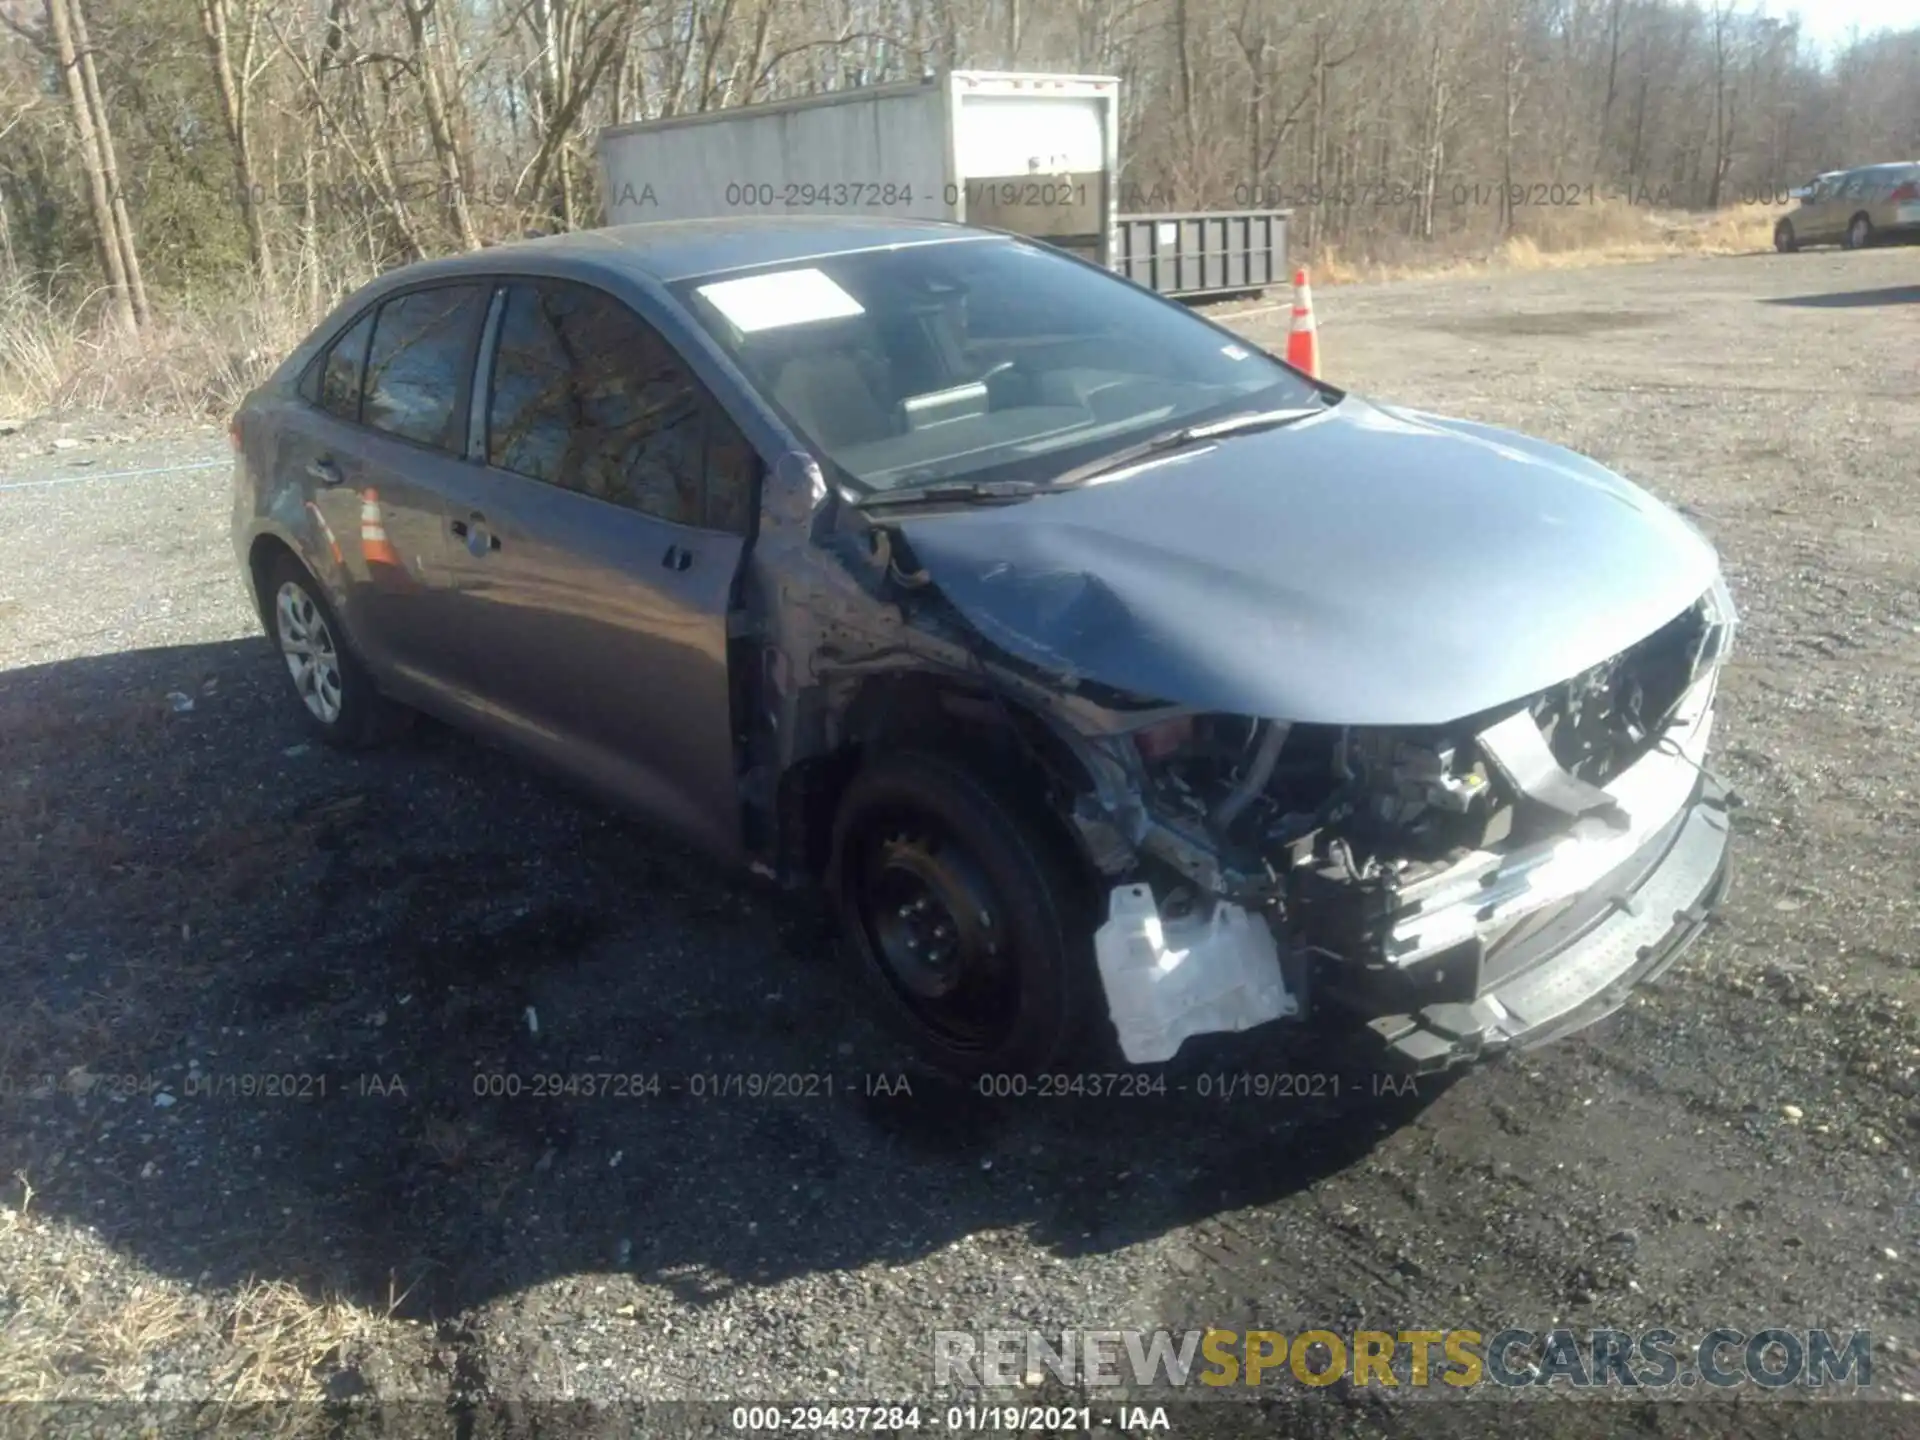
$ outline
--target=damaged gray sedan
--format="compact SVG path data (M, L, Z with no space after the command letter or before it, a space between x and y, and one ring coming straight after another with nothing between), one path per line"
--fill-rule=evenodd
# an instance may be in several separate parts
M305 720L323 739L365 745L425 710L520 750L722 856L788 883L824 884L874 992L931 1061L958 1074L1057 1068L1105 1050L1136 1064L1167 1061L1192 1037L1283 1021L1352 1022L1403 1063L1429 1069L1562 1035L1608 1012L1699 932L1724 885L1730 799L1703 766L1735 614L1711 546L1690 523L1591 460L1508 431L1365 401L1311 379L1188 310L1046 246L951 225L820 217L640 225L510 245L396 271L351 298L244 404L235 420L237 555Z

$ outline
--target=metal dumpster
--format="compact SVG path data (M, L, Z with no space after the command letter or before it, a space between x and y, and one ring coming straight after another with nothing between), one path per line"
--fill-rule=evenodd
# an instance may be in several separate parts
M1195 298L1252 292L1289 283L1286 250L1288 210L1123 214L1117 216L1113 269L1135 282L1172 297Z

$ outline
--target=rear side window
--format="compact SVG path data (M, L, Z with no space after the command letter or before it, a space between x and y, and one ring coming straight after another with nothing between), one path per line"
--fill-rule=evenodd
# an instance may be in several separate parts
M491 465L678 524L740 532L747 528L754 462L751 449L668 343L617 299L587 287L555 283L511 286L500 326L488 415L488 461Z
M321 408L343 419L358 420L362 376L368 341L373 327L373 311L369 310L335 341L321 364L317 401Z
M456 451L462 448L461 401L471 369L478 327L484 308L485 286L440 286L399 296L387 301L380 309L366 363L363 423L385 432L426 445Z

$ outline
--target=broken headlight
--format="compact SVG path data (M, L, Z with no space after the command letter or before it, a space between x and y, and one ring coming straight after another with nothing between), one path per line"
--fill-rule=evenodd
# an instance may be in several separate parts
M1716 572L1715 580L1701 602L1709 633L1694 667L1697 674L1710 667L1724 662L1732 652L1734 637L1738 627L1738 614L1724 573Z
M1161 809L1193 821L1249 866L1284 864L1286 851L1335 827L1359 853L1420 854L1488 841L1487 823L1495 809L1492 777L1467 737L1426 731L1299 725L1222 715L1199 715L1134 731L1151 795Z

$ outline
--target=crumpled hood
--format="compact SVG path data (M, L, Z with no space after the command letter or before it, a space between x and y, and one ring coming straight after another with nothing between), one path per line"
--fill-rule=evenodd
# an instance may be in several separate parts
M1104 481L1019 503L916 516L896 522L932 581L981 634L1010 653L1058 673L1201 709L1308 723L1410 725L1448 722L1536 692L1609 658L1684 611L1714 583L1718 559L1701 534L1650 495L1583 456L1506 430L1348 399L1327 413L1282 429L1230 437Z

